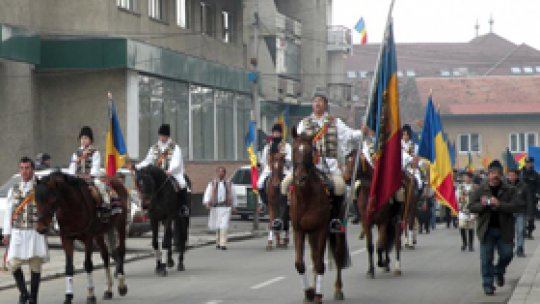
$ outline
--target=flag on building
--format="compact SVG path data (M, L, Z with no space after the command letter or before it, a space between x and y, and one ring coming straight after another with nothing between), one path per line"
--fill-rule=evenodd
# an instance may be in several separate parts
M119 168L123 166L127 155L127 151L117 115L114 104L114 101L111 99L109 112L110 111L108 126L108 131L106 137L106 152L105 167L107 176L114 176Z
M250 120L249 125L248 133L246 139L246 147L248 154L250 162L251 170L251 183L253 191L257 192L258 188L257 187L258 174L257 161L257 157L255 151L255 147L254 147L256 135L256 124L254 120Z
M465 169L466 172L474 173L475 169L475 168L473 164L471 152L469 150L468 155L468 161L467 165Z
M527 155L526 151L515 156L514 158L518 164L518 169L522 169L525 165L525 160L527 156Z
M424 158L430 162L430 183L435 192L436 197L445 205L451 209L454 214L457 214L458 209L455 194L451 163L448 147L443 138L443 132L442 123L438 114L433 105L432 99L430 95L427 103L424 121L418 155Z
M505 158L506 162L506 171L514 170L518 169L518 164L512 155L508 147L506 150Z
M280 124L282 128L282 137L284 141L286 140L288 132L289 120L289 106L287 105L286 104L285 109L278 117L276 123Z
M368 202L369 210L368 218L383 207L401 186L402 180L401 147L401 129L399 103L397 73L397 64L393 34L393 26L391 21L385 33L385 39L375 77L375 83L367 120L367 124L369 128L375 131L375 143L374 147L375 157L375 163Z
M355 30L361 35L361 44L363 45L367 43L367 33L365 23L363 17L361 17L355 26Z

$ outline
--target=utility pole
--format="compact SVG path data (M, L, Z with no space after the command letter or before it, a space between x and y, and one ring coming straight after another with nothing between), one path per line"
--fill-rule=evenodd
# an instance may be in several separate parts
M259 151L258 142L258 132L261 128L260 102L259 99L259 83L260 79L258 69L258 58L259 36L259 31L260 23L258 11L259 9L259 5L258 0L254 0L253 14L254 20L252 25L253 33L253 53L250 61L252 68L252 77L250 77L252 81L252 100L256 125L255 140L253 144L255 155ZM257 232L259 228L258 201L258 194L257 196L257 200L254 207L253 222L253 232ZM257 189L253 189L254 191Z

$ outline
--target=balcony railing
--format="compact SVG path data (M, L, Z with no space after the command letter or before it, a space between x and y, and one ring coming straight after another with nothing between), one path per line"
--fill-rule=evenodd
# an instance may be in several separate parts
M328 40L327 51L335 51L350 52L352 48L352 42L351 29L347 28L343 26L332 25L328 27Z

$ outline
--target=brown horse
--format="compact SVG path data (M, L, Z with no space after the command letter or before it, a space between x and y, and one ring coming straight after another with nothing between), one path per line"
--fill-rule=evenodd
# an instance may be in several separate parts
M123 296L127 294L127 286L125 282L124 266L125 250L126 224L128 193L121 181L116 178L111 178L107 181L118 196L122 212L112 215L105 221L97 217L96 209L101 203L101 198L95 188L82 179L56 171L38 181L36 187L36 198L38 213L37 231L45 234L55 214L60 230L60 235L62 246L66 256L65 274L66 278L66 286L65 303L72 303L73 295L73 261L74 241L79 240L84 243L85 251L84 267L88 277L87 286L88 291L87 304L96 303L92 274L93 266L91 258L93 250L94 242L98 245L106 274L107 289L104 293L104 299L111 299L113 295L112 290L113 280L109 266L109 255L111 254L116 262L116 272L118 276L118 293ZM111 251L110 253L105 242L105 234L114 235L116 239L109 244Z
M321 281L325 270L324 255L327 239L329 240L331 252L335 261L337 275L335 283L335 290L334 299L343 300L341 269L348 267L346 234L329 234L328 229L330 219L331 205L329 195L323 184L323 180L316 168L312 138L304 135L296 135L296 129L292 128L292 134L294 139L293 146L293 184L290 196L291 200L290 215L294 232L295 258L295 266L298 272L302 276L303 288L307 301L313 301L317 303L322 303ZM304 256L305 242L307 236L309 242L315 275L314 286L308 286Z
M268 179L265 186L266 195L267 195L269 223L272 223L277 216L280 205L280 185L284 175L285 154L277 152L279 153L270 153L268 162L271 169L271 174ZM268 250L273 250L273 240L275 235L276 243L276 247L287 248L289 241L289 231L288 218L284 224L285 235L282 242L281 239L280 231L274 231L269 228L268 240L266 248Z

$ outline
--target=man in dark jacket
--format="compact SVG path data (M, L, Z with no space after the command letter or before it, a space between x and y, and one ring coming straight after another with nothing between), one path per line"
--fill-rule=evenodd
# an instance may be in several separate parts
M531 197L533 201L533 217L528 219L527 232L527 238L533 239L532 232L535 228L534 221L534 215L536 212L538 199L538 195L540 190L540 179L539 174L535 171L534 166L534 157L527 157L525 160L525 165L520 174L520 179L527 184Z
M488 167L488 178L471 195L469 207L470 212L478 214L477 227L477 233L480 244L481 270L483 287L486 295L493 295L495 290L493 283L495 278L498 286L504 286L504 276L506 268L511 261L513 256L514 222L514 212L517 212L519 208L514 199L516 192L515 188L507 184L502 182L503 170L502 165L498 160L494 160ZM494 253L496 247L499 258L497 264L493 265Z
M524 233L525 221L528 215L532 201L528 187L525 183L520 180L518 175L519 173L518 169L510 169L507 175L507 179L509 184L515 187L516 191L516 195L515 199L519 209L514 215L515 219L516 254L517 257L525 257L524 250Z

